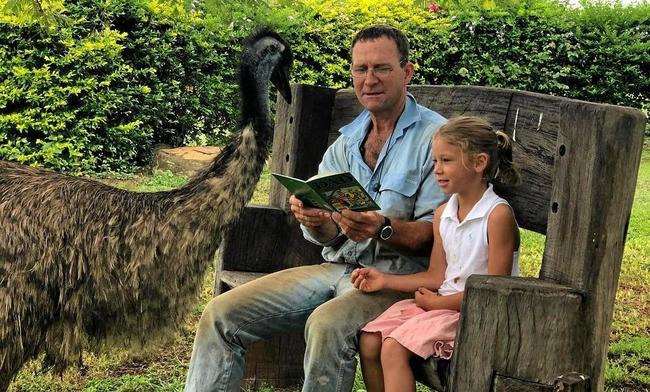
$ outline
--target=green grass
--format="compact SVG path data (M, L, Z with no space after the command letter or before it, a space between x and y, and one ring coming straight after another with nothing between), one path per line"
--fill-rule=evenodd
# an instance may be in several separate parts
M643 154L616 298L606 373L606 390L611 392L650 391L650 149L645 149ZM128 353L117 348L105 353L84 355L86 368L82 371L75 368L67 370L62 376L39 372L39 361L30 362L23 370L9 389L14 392L68 391L105 392L111 391L128 392L182 391L192 346L194 331L204 305L211 298L213 279L213 269L206 274L202 291L196 305L191 309L187 322L174 338L163 345L136 353ZM101 180L126 189L141 191L159 191L176 187L186 182L188 178L175 176L168 172L156 172L151 176L129 176L125 178ZM545 237L525 230L522 234L522 250L520 260L521 274L525 276L538 276ZM270 175L267 167L251 202L257 204L267 204ZM358 371L354 392L365 390ZM279 392L271 388L262 388L263 392Z

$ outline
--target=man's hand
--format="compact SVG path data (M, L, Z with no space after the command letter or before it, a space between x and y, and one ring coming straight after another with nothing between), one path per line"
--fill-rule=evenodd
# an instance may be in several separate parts
M330 221L331 214L328 211L316 208L305 207L303 202L293 195L289 199L291 210L298 222L307 227L315 228L323 225Z
M371 267L367 267L354 270L351 275L351 281L356 288L365 292L374 292L386 288L386 276L383 272Z
M432 291L421 286L415 293L415 302L417 306L427 311L441 308L439 301L440 297L437 292Z
M332 218L339 226L343 234L353 241L358 242L371 238L375 238L384 221L384 217L373 211L365 212L357 212L345 209L340 213L336 212L332 213Z

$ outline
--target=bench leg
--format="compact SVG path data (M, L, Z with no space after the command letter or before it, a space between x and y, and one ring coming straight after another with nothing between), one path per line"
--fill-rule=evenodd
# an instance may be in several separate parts
M265 385L280 388L294 387L302 385L304 377L303 360L305 350L304 335L300 330L267 340L255 342L248 348L245 358L245 372L242 387L256 390Z

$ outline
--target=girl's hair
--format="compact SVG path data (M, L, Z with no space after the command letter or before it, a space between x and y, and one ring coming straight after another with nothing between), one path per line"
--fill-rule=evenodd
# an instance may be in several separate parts
M483 175L484 179L489 182L496 178L503 184L515 185L521 182L519 171L512 162L512 141L508 135L501 131L495 129L486 121L478 117L460 116L448 120L436 133L434 138L442 137L447 142L460 148L463 153L472 158L481 153L486 153L489 157L487 165Z

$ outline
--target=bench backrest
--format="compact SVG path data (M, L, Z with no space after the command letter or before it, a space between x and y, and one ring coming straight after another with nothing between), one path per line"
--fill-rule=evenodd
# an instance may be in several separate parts
M596 284L592 277L602 268L594 265L594 256L608 253L612 256L621 254L638 171L626 172L627 168L637 168L641 151L645 118L639 110L507 89L466 86L411 86L409 90L421 104L445 116L474 115L483 117L512 137L516 143L512 159L522 169L523 183L515 188L497 187L497 192L512 204L520 227L547 235L540 278L568 285L581 292L591 291ZM278 104L272 162L272 171L307 179L316 172L318 164L327 146L338 137L338 129L353 119L362 109L351 89L338 90L306 85L293 85L294 102L291 106L279 99ZM277 182L272 182L270 194L271 205L287 209L288 193Z

